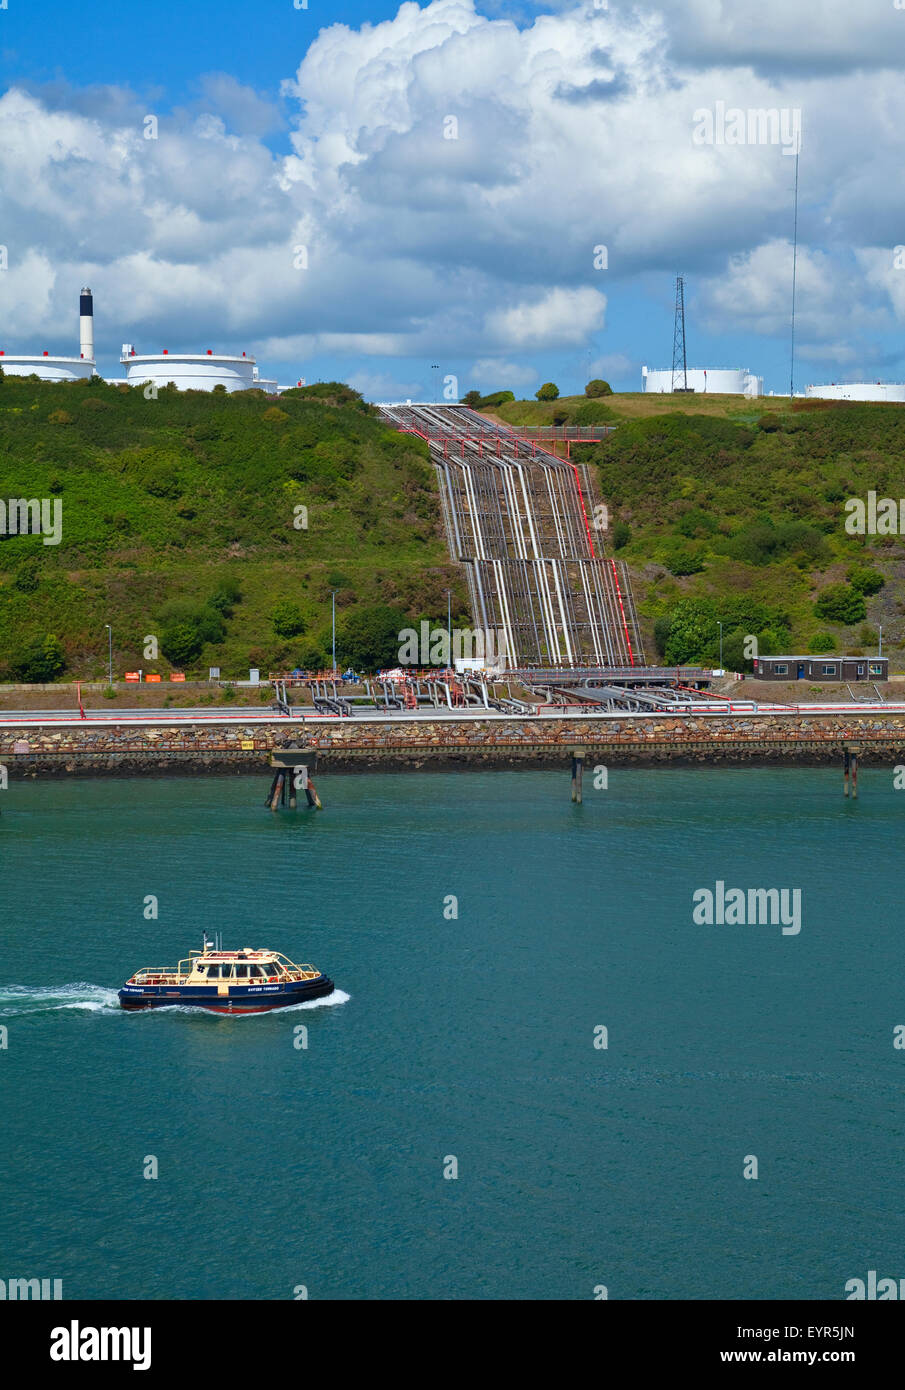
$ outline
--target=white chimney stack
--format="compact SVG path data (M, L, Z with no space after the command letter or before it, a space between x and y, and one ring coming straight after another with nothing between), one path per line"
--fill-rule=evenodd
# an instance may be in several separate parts
M93 297L90 288L83 286L80 296L80 355L84 360L94 362L93 309Z

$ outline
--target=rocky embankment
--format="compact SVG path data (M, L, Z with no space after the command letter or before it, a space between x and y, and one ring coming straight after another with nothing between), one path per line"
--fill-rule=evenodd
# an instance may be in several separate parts
M130 775L183 774L200 771L246 773L268 767L272 750L290 746L317 753L320 770L353 771L446 768L563 766L573 749L584 749L588 757L614 765L701 764L825 764L839 762L845 744L855 746L867 763L905 761L905 714L798 714L563 719L538 717L504 720L313 720L224 725L213 722L142 726L124 724L101 727L77 724L4 729L0 734L0 761L10 779L49 775Z

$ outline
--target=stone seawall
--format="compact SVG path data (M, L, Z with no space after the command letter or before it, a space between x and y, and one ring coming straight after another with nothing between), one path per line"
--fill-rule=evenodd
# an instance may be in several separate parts
M905 762L905 714L848 714L792 714L748 716L622 717L615 719L561 719L542 717L506 720L332 720L278 721L244 726L213 723L94 726L78 724L4 729L0 734L0 760L10 779L44 776L184 775L192 772L249 773L268 768L271 749L288 746L317 751L320 771L383 771L413 769L562 767L574 748L584 748L588 759L612 765L722 765L837 764L846 743L858 746L863 764Z

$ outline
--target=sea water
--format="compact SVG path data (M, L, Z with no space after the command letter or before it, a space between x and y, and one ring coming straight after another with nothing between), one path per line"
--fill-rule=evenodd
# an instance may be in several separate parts
M583 806L570 803L568 771L322 776L323 811L265 811L266 777L13 783L0 797L0 1026L0 1277L62 1278L64 1298L558 1299L839 1298L847 1281L871 1270L905 1277L901 1180L905 1051L894 1045L905 1016L901 871L905 802L889 770L862 770L859 802L845 801L838 770L611 770L605 779L587 768ZM222 932L224 947L273 947L332 976L337 993L296 1009L238 1018L179 1009L123 1014L115 991L137 967L176 964L206 933ZM695 919L697 893L798 890L801 929L787 932L768 912Z

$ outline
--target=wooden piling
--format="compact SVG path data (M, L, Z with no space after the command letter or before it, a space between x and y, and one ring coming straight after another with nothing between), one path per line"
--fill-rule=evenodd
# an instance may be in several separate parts
M583 764L585 753L585 749L572 749L571 796L572 803L582 804L582 786Z
M305 790L308 804L322 810L320 800L313 788L313 783L308 783L309 773L317 767L317 752L312 748L304 748L282 746L271 750L270 763L275 772L266 803L275 812L280 805L294 811L299 803L297 793L300 787Z
M851 755L851 778L852 798L857 799L858 792L857 787L858 755L857 750L852 750Z
M849 795L850 755L850 751L846 745L843 749L844 794L846 799Z

